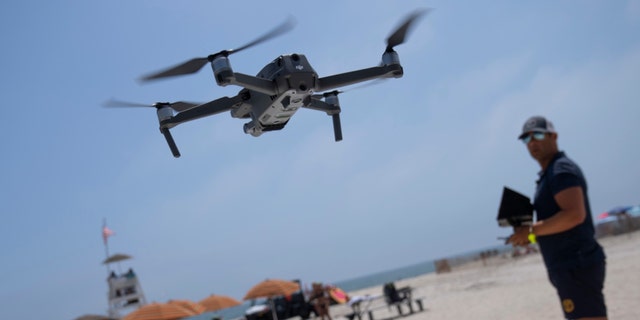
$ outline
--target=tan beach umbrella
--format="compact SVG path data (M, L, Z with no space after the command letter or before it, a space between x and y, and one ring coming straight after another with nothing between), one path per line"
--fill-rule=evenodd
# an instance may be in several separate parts
M190 300L184 299L173 299L166 302L169 304L175 304L193 312L193 313L197 315L207 311L204 306L200 304Z
M176 320L195 315L193 312L176 304L168 304L170 303L163 304L154 302L143 306L125 316L122 320Z
M275 279L267 279L257 284L248 291L245 296L243 300L248 300L260 298L269 298L277 296L281 296L290 295L301 289L297 282Z
M118 253L110 256L102 262L104 263L102 264L107 264L115 262L123 261L124 260L131 259L132 257L130 255Z
M113 320L113 318L107 316L99 315L84 315L74 319L75 320Z
M205 309L205 311L216 311L236 306L241 304L241 302L231 297L223 295L217 295L213 294L208 297L198 302L198 304L202 305Z
M272 311L273 320L277 320L277 314L274 306L272 297L279 296L283 296L290 295L301 289L297 282L275 279L267 279L257 284L248 291L243 300L248 300L260 298L269 298L270 307Z

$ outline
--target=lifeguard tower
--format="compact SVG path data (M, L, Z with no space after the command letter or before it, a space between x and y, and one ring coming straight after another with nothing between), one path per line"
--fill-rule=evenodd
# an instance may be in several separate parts
M131 259L131 256L124 254L115 254L102 261L106 265L109 273L107 280L108 284L108 296L109 310L108 308L109 317L116 319L121 319L123 312L127 312L146 304L146 300L138 278L131 267L126 272L122 272L120 266L120 261ZM111 265L115 263L118 263L118 271L114 270Z
M102 263L107 267L108 299L108 316L112 319L120 319L126 313L147 303L138 278L131 267L127 272L122 272L121 262L133 258L129 255L119 253L111 255L109 253L108 238L115 233L106 226L106 218L103 223L102 233L105 249L106 258ZM113 267L117 265L117 270Z

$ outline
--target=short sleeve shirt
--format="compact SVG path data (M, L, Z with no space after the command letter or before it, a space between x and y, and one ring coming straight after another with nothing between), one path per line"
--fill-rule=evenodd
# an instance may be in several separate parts
M540 172L533 204L538 222L547 219L558 213L560 209L554 197L558 193L568 188L579 186L582 190L586 214L585 220L580 224L569 230L555 234L536 237L547 269L568 269L587 266L605 259L604 251L594 238L594 228L587 193L587 184L580 168L562 152L558 152L545 170Z

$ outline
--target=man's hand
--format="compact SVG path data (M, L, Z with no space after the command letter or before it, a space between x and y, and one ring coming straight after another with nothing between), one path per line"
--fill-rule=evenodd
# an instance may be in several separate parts
M514 234L513 234L508 238L506 242L507 244L511 244L514 246L525 246L529 244L530 243L528 237L529 231L529 227L527 226L522 226L518 227L514 227Z

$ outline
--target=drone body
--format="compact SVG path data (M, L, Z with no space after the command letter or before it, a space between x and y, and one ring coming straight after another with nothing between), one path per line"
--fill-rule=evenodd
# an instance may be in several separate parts
M255 76L234 72L229 61L229 55L271 38L289 29L291 24L283 24L260 38L236 50L226 50L201 58L195 58L161 72L144 77L145 81L198 72L205 64L210 63L217 84L221 86L234 85L244 87L234 97L224 97L202 104L195 104L183 102L169 103L157 103L153 105L157 110L161 133L164 135L174 156L179 158L180 154L169 130L182 123L228 111L233 118L250 119L243 127L245 133L258 137L264 132L283 129L294 114L301 108L322 111L333 118L334 136L336 141L343 140L339 115L341 110L339 105L337 88L375 79L403 77L403 69L399 61L398 54L393 50L394 46L403 43L408 29L413 21L427 11L423 10L413 12L404 22L387 40L387 47L382 56L382 63L374 67L323 77L319 77L303 54L295 54L281 55L268 64ZM132 104L116 102L117 106L132 106Z
M305 56L296 54L280 56L266 66L258 73L257 77L269 80L276 85L277 95L272 95L256 91L247 90L248 100L238 108L231 111L232 118L251 118L251 121L244 125L244 132L256 137L261 135L265 131L281 130L298 110L309 103L310 96L314 91L318 76L307 60Z

